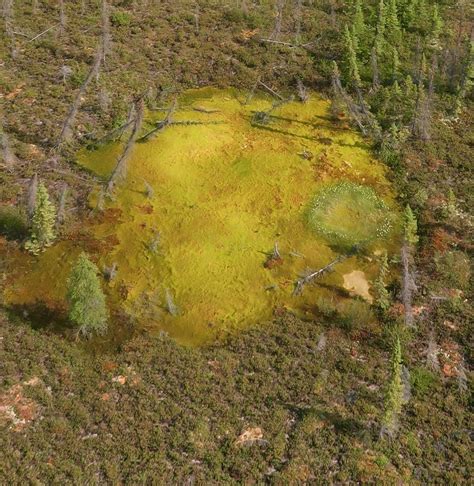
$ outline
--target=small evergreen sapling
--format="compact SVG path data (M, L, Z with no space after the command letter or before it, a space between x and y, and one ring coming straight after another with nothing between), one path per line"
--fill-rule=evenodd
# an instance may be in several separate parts
M404 400L404 387L402 379L403 369L402 369L401 346L399 337L397 335L394 344L391 361L391 378L385 400L385 408L382 423L381 436L386 436L393 438L398 430L399 418Z
M79 333L89 338L93 334L101 334L105 332L107 328L108 313L104 296L98 276L98 267L92 262L91 262L86 254L82 253L79 257L72 271L68 280L68 288L67 297L70 305L69 314L69 318L77 327Z
M56 218L56 211L54 206L50 201L48 192L45 186L41 183L38 188L36 195L36 200L31 225L31 231L29 240L25 244L25 249L36 255L43 251L52 244L56 236L54 230Z
M414 247L418 243L419 239L417 232L418 227L417 224L417 220L410 206L407 204L404 214L404 234L406 242Z

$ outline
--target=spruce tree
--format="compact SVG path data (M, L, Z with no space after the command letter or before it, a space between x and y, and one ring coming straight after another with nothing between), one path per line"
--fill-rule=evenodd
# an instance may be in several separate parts
M401 33L401 29L398 15L398 11L397 0L390 0L388 6L387 12L385 30L386 28L386 36L389 41L394 48L400 44L402 36Z
M346 24L345 29L346 55L348 74L348 80L354 87L359 88L361 84L361 80L359 72L356 51L354 47L354 40L350 31Z
M391 378L386 395L385 402L385 408L382 420L382 426L381 435L387 435L390 437L394 437L398 428L398 422L404 400L403 396L404 390L402 379L402 369L401 346L399 337L397 336L394 343L391 360Z
M48 191L42 182L38 188L36 195L35 207L32 219L29 239L25 244L25 248L32 253L36 255L43 251L52 244L55 238L55 234L54 229L56 217L56 211L54 205L50 202Z
M404 216L404 237L407 243L413 246L417 244L419 240L417 233L418 226L416 218L410 206L408 204L405 209Z
M354 7L353 22L353 26L354 32L358 38L360 40L364 39L366 27L365 26L365 21L363 12L362 8L362 4L361 0L356 0Z
M439 9L437 4L434 4L431 22L430 41L430 47L436 49L440 47L439 44L440 36L442 32L443 26L443 22L441 17L439 13Z
M376 304L380 309L384 311L388 309L390 305L389 293L386 288L386 279L388 272L388 261L387 254L388 253L384 252L381 258L379 272L376 280L374 284L374 288L376 295Z
M92 262L91 262L86 254L82 252L73 268L68 281L68 286L67 297L70 305L69 314L69 318L77 327L79 333L87 337L93 334L100 334L106 331L108 315L105 299L98 276L98 267Z
M384 0L380 0L378 10L378 16L376 28L375 41L375 45L378 55L382 54L384 43L384 39L386 23L385 8Z

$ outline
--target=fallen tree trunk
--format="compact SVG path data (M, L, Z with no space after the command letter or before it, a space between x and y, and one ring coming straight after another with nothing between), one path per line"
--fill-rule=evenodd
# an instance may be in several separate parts
M164 119L157 124L156 127L151 130L139 139L138 141L146 141L157 133L163 130L172 123L172 118L177 106L177 98L175 98L170 106Z
M62 143L67 142L72 138L72 130L78 111L87 88L93 78L98 75L102 58L102 47L99 46L96 52L93 64L90 69L87 76L76 95L62 128L57 145L59 147Z
M302 294L305 285L312 282L318 278L331 271L332 268L337 264L343 261L352 255L341 255L322 268L318 270L314 271L310 271L305 275L299 279L295 283L295 287L293 292L293 296L297 296Z
M136 141L143 122L144 112L144 103L143 98L139 98L135 103L135 110L136 116L134 122L132 131L125 147L107 183L106 194L110 196L115 186L119 179L125 177L128 159L132 149Z

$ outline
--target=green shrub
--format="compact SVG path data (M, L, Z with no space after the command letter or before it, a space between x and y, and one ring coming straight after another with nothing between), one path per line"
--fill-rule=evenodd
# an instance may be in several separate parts
M339 310L341 326L347 330L354 330L363 328L370 324L373 319L373 314L369 304L367 302L360 300L350 300L343 303L338 306Z
M20 210L12 206L0 206L0 234L10 240L22 240L27 234L27 226L24 214L22 214Z
M128 26L131 22L131 15L124 11L116 11L111 14L110 18L112 25L117 26Z
M436 376L432 372L425 368L421 367L415 367L411 372L411 381L413 388L418 394L422 395L430 391L436 381Z
M464 290L469 289L471 274L470 262L468 257L463 251L455 250L442 255L436 255L435 260L436 268L445 284L457 288Z

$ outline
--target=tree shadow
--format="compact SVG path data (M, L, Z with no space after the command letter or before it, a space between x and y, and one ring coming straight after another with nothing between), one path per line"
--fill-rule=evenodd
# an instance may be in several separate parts
M68 318L66 309L49 307L43 302L38 301L30 304L19 304L10 306L5 309L11 321L28 325L34 330L58 335L71 341L75 341L78 345L86 351L96 355L109 352L119 352L125 343L129 341L137 332L135 324L131 319L121 311L112 313L107 332L102 335L96 335L89 338L85 338L78 335L76 326Z
M283 134L284 135L311 141L316 141L316 138L311 136L303 135L296 134L288 131L275 128L265 125L253 123L252 125L255 129L256 128L268 131L275 133Z
M291 407L296 416L299 421L313 417L332 425L337 433L353 437L360 437L367 429L363 423L351 417L343 417L339 412L333 412L314 407L307 408L295 407Z
M29 304L17 304L10 306L6 309L9 315L14 318L18 318L30 325L30 327L36 330L44 330L59 334L63 334L72 330L72 324L68 321L66 313L64 309L48 307L44 302L37 301Z
M347 131L347 129L337 126L332 124L328 126L328 125L321 123L317 123L306 121L304 121L292 118L283 117L275 115L268 115L268 118L275 120L287 122L291 123L295 123L311 127L315 129L324 129L333 131ZM326 118L319 116L316 117L326 121L334 123L330 118Z

